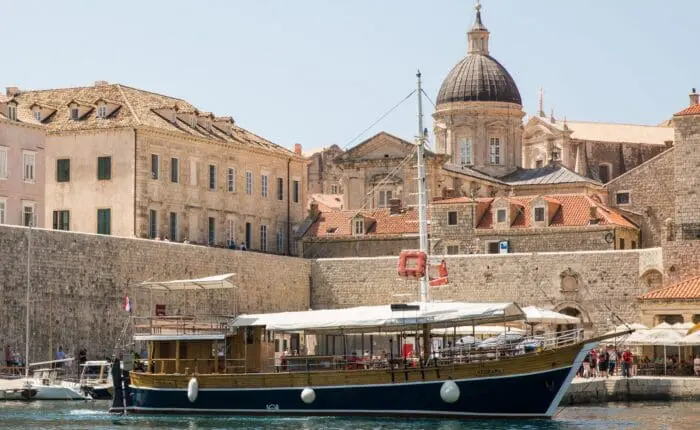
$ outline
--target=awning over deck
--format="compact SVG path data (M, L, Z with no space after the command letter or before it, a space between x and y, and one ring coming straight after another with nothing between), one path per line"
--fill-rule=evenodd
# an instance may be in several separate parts
M421 325L429 324L433 327L447 327L467 323L474 325L520 320L525 319L525 315L516 303L476 303L454 302L432 302L430 303L413 303L395 306L388 305L355 307L355 308L260 314L241 315L231 321L231 327L264 326L269 330L288 331L304 330L309 331L319 331L342 330L350 332L376 331L377 328Z
M166 334L164 335L135 335L134 338L135 341L172 341L177 340L184 341L182 340L189 341L224 340L225 334Z
M186 280L177 280L157 282L149 281L139 284L139 286L156 291L171 291L194 290L203 290L226 289L237 288L231 281L231 278L236 274L232 273L229 273L227 274L217 275L208 277Z

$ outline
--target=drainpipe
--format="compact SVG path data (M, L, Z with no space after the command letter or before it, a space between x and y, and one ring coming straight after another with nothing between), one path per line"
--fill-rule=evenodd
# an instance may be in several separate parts
M288 236L287 245L287 255L291 255L291 242L292 238L291 231L291 195L290 191L291 189L291 180L290 167L292 159L291 156L287 162L287 238Z

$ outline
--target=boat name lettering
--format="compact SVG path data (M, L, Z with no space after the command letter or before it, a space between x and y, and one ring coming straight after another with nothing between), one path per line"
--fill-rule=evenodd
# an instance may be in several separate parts
M488 369L478 369L475 374L481 375L485 375L500 374L504 373L504 369L502 368L492 368Z
M270 411L278 411L279 409L279 405L277 404L267 404L266 407L267 410Z

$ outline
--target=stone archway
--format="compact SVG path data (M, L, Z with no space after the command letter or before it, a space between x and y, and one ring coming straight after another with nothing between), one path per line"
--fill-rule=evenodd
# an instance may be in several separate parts
M644 272L639 278L638 282L641 290L645 293L651 291L661 288L663 285L663 274L659 270L655 269L649 269Z

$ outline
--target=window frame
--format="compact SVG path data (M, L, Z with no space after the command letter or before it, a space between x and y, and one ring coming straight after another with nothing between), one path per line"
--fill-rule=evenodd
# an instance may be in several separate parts
M214 191L217 189L217 166L214 164L209 164L208 175L208 186L209 190Z
M36 167L36 151L23 150L22 153L23 178L23 182L28 183L36 183L36 174L37 176ZM30 167L31 178L29 177L27 168ZM32 160L30 164L27 163L27 156Z
M496 223L498 224L502 224L507 222L508 217L507 210L504 208L499 208L497 209L496 210ZM500 220L500 214L503 213L503 221Z
M8 179L9 175L9 170L8 172L9 165L8 161L9 153L9 148L5 146L0 146L0 155L4 155L0 159L0 180L4 180Z
M179 219L177 212L169 212L168 220L168 224L170 236L170 240L175 241L179 241Z
M148 239L154 239L158 238L158 220L157 211L153 209L149 209L148 227L149 225L148 234Z
M260 251L265 252L267 252L268 230L267 225L261 223L260 228L260 238L259 236L260 242Z
M393 190L379 190L377 196L377 200L376 207L379 208L386 208L390 207L390 200L393 199Z
M502 146L501 137L499 136L489 136L489 165L495 165L499 166L503 164L502 156L503 154L501 150Z
M30 207L31 211L30 213L31 219L32 227L37 227L37 202L30 200L21 200L21 225L29 228L29 224L27 224L27 213L26 209Z
M280 177L277 177L276 184L277 182L277 200L279 201L283 201L284 199L284 178Z
M107 235L111 235L111 208L97 208L97 234ZM105 228L104 222L106 219L106 233Z
M34 111L33 114L34 119L39 122L42 122L42 114L41 110L38 109Z
M621 190L615 192L615 204L618 206L627 206L632 204L631 199L631 192L628 190ZM620 202L620 196L624 196L625 194L627 197L627 201L623 203Z
M234 167L229 167L227 171L227 188L228 192L235 193L236 191L236 168Z
M458 221L457 211L448 211L448 220L447 224L451 226L457 225Z
M58 158L56 161L56 183L70 182L70 158ZM62 177L61 172L65 170L65 177ZM62 170L61 166L62 162L66 164Z
M545 222L546 220L545 206L537 206L533 208L533 221L539 223ZM541 219L537 219L538 217L538 213L541 213Z
M445 248L445 254L448 255L459 255L459 251L460 247L459 245L446 245ZM455 252L450 252L452 251L457 251Z
M17 121L17 106L13 104L8 104L8 119L11 121Z
M277 252L280 253L284 253L284 230L282 226L278 226L276 236Z
M601 182L601 183L605 184L609 182L613 179L613 164L608 162L598 163L598 176ZM603 181L601 177L601 167L605 168L607 172L607 180Z
M353 219L353 235L357 236L366 234L365 233L364 226L364 219L360 218L355 218L357 219Z
M268 198L269 192L269 176L266 174L261 174L261 197L264 198Z
M485 248L484 250L486 254L490 254L491 255L496 254L500 254L500 241L496 240L489 240L491 241L486 241L484 242ZM491 252L491 248L495 243L495 251L497 252Z
M112 180L111 167L112 156L101 156L97 158L97 180Z
M151 165L150 169L151 173L151 179L154 180L159 180L161 171L160 170L160 158L159 154L153 154L152 152L151 157Z
M293 201L295 203L299 203L300 197L300 185L299 187L300 181L298 180L294 180L292 181Z
M248 195L252 195L253 193L253 172L250 170L246 170L245 175L246 180L245 185L245 194Z
M64 209L62 210L54 210L52 216L53 214L53 229L56 230L66 231L70 231L70 211Z
M331 187L331 194L338 194L339 188L340 187L336 184L332 184Z
M5 197L0 197L0 225L6 224L7 218L6 214L7 212L7 198Z
M107 116L107 106L103 104L97 107L97 117L101 119L105 119Z
M80 109L77 107L71 107L70 110L70 119L73 121L78 121L80 118Z
M211 246L212 246L216 244L216 217L213 217L209 216L208 218L207 231L207 243Z
M179 158L175 157L171 157L170 180L171 183L180 183L180 169Z
M235 243L235 219L233 218L227 218L226 221L226 228L227 246L229 246L233 243Z
M471 137L464 137L459 140L458 144L460 160L460 166L474 166L474 160L473 141ZM465 152L467 156L466 163L465 160Z

